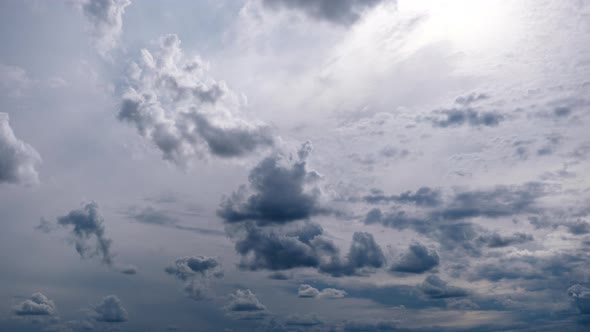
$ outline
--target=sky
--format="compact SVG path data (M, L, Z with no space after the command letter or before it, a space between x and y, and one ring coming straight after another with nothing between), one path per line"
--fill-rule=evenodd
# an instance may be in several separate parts
M363 332L381 331L587 331L590 327L590 77L590 3L582 0L196 0L143 1L135 0L3 0L0 9L0 330L13 332L144 331L298 331Z

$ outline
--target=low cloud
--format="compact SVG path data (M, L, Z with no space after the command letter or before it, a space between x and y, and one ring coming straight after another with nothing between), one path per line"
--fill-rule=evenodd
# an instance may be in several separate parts
M495 127L505 120L505 116L499 113L491 111L480 111L477 106L478 103L489 98L487 95L474 93L469 95L456 98L454 107L433 111L434 116L425 118L435 127L441 128L454 127L458 127L466 125L473 127L479 127L483 126L490 127Z
M582 314L590 314L590 289L577 284L577 285L572 286L568 289L567 293L572 299L574 304L577 308Z
M419 289L427 296L434 299L438 299L458 297L462 297L468 295L467 290L457 287L449 285L446 281L435 275L429 275L422 283L418 285L418 289Z
M307 158L312 149L310 142L304 144L298 152L298 159L290 163L281 155L274 155L266 158L251 170L249 177L249 187L243 186L229 197L225 198L217 214L227 223L236 223L250 220L256 221L258 225L275 224L283 224L298 220L306 219L323 212L319 205L319 200L321 192L316 183L321 177L317 172L307 169Z
M37 168L41 161L39 153L30 145L18 139L15 135L9 124L9 117L7 113L0 112L0 184L4 183L19 184L34 184L38 183L38 173Z
M397 272L416 273L422 273L430 270L439 265L439 257L437 253L434 249L429 249L419 243L412 243L409 247L407 252L402 256L400 260L391 267L391 271Z
M34 293L30 298L15 306L13 310L16 315L23 316L40 316L55 315L57 312L57 310L54 302L41 293Z
M94 317L96 321L112 323L119 323L124 322L128 320L128 314L126 310L123 306L121 300L117 296L113 295L108 295L102 299L101 303L100 303L94 307Z
M210 282L212 278L223 278L223 273L217 260L211 257L201 256L193 256L191 257L184 257L176 259L174 263L169 266L165 269L166 273L175 277L185 282L184 290L187 297L197 300L203 300L211 297Z
M345 297L347 293L343 290L340 290L332 288L326 288L321 291L309 285L305 284L300 284L298 291L298 297L307 298L333 299L337 299Z

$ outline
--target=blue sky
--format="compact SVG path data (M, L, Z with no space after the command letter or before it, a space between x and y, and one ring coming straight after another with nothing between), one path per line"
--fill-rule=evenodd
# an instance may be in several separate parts
M0 331L30 331L586 331L590 323L590 207L590 137L586 128L590 113L590 7L585 1L351 0L247 0L153 1L121 0L7 1L0 2L0 250Z

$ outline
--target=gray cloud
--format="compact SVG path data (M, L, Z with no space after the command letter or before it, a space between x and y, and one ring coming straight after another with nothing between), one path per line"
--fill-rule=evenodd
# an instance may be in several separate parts
M97 50L102 56L106 56L118 43L118 40L122 31L123 23L123 17L126 7L131 4L131 0L76 0L77 4L90 23L92 35L95 41L95 46Z
M375 189L372 190L370 195L364 196L363 200L368 203L373 204L394 202L399 203L412 203L421 206L434 207L439 205L442 203L441 198L441 194L439 190L426 187L421 187L414 193L407 191L398 195L384 195L382 191Z
M159 148L164 159L184 167L194 158L202 158L209 154L225 158L243 156L259 148L272 145L274 140L267 126L248 122L236 116L241 104L239 97L226 87L224 82L214 80L207 75L206 65L198 58L186 56L180 47L180 41L176 35L170 34L159 39L159 48L153 52L143 48L140 61L133 63L131 71L127 79L128 87L123 97L120 111L118 116L120 120L134 125L140 134Z
M252 291L248 289L238 289L233 293L229 295L229 301L225 308L229 313L229 315L238 319L261 319L267 315L267 309L265 305L263 305Z
M447 300L446 299L447 308L451 309L460 310L476 310L480 309L480 306L476 303L469 299L465 298L452 298Z
M117 323L124 322L128 320L128 314L126 310L123 306L121 300L117 296L113 295L108 295L102 299L101 303L94 307L94 318L98 321L106 322L111 323Z
M71 233L74 239L75 249L82 258L90 258L95 256L99 256L103 263L109 265L113 265L113 255L111 251L111 247L112 241L105 236L104 220L99 211L99 206L93 202L84 205L82 209L73 210L66 215L58 218L57 223L61 226L68 228L71 227ZM88 242L94 238L94 244Z
M398 325L396 322L387 321L371 322L348 321L343 324L342 329L345 332L386 332L397 331L399 330Z
M35 228L47 233L56 230L57 227L62 227L71 230L70 235L75 248L81 258L86 259L97 257L105 264L116 269L118 272L129 275L133 275L137 273L137 268L130 265L126 266L122 266L115 264L114 255L111 248L112 244L112 240L107 237L105 233L104 221L97 203L92 202L86 204L80 209L72 210L67 215L56 218L58 223L54 224L42 218L40 224Z
M243 186L229 197L225 198L217 214L227 222L233 223L248 220L255 220L259 225L263 225L275 223L282 224L297 220L306 219L323 211L319 207L320 190L314 183L321 177L317 172L307 169L306 158L312 149L309 142L304 144L299 152L301 157L290 165L283 165L284 159L278 155L265 158L250 172L249 178L251 195L247 196L247 189Z
M487 95L474 93L469 95L456 98L455 103L455 107L433 111L436 116L426 118L431 122L434 127L444 128L449 127L457 127L467 125L474 127L478 127L482 126L493 127L497 126L506 119L502 114L490 111L480 111L476 108L476 104L489 98Z
M385 263L385 258L381 248L375 241L371 234L364 232L354 232L353 239L349 252L345 260L340 259L337 252L331 256L329 261L322 263L319 268L321 272L328 273L335 277L351 275L364 274L378 268L381 268Z
M219 278L223 277L223 273L217 260L211 257L201 256L193 256L191 257L184 257L176 259L175 262L166 268L165 272L185 282L184 292L187 296L195 300L202 300L210 297L210 290L209 283L212 278Z
M23 316L29 316L33 315L36 316L55 315L57 311L56 307L53 301L48 299L46 296L41 293L34 293L30 298L15 306L13 310L16 315Z
M313 18L328 21L336 24L347 25L352 24L358 20L363 12L384 0L342 0L338 1L326 0L263 0L263 3L268 7L273 9L286 8L300 11Z
M439 265L439 256L435 250L426 248L425 246L419 243L412 243L409 247L407 252L401 257L400 261L396 263L391 267L391 271L411 273L422 273L432 269Z
M326 288L321 291L307 284L301 284L298 289L298 297L307 298L337 299L345 297L347 293L343 290L340 290L332 288Z
M464 289L450 285L439 277L435 275L428 275L425 279L418 287L424 294L431 298L436 299L446 298L461 297L468 295L468 292Z
M0 112L0 183L27 184L33 184L38 182L38 174L37 167L41 160L39 153L30 145L18 139L15 135L9 124L9 117L7 113Z
M590 289L582 286L578 284L570 287L567 291L568 295L573 299L575 305L582 314L590 314Z
M477 240L483 243L487 246L491 248L497 248L504 247L512 245L526 243L534 240L534 237L532 235L523 233L516 233L507 236L499 234L497 232L480 235Z

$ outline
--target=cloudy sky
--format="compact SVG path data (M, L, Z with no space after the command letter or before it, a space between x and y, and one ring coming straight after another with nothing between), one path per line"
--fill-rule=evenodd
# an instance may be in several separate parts
M590 327L590 2L582 0L184 0L155 1L121 0L0 0L0 331L341 331L587 331Z

